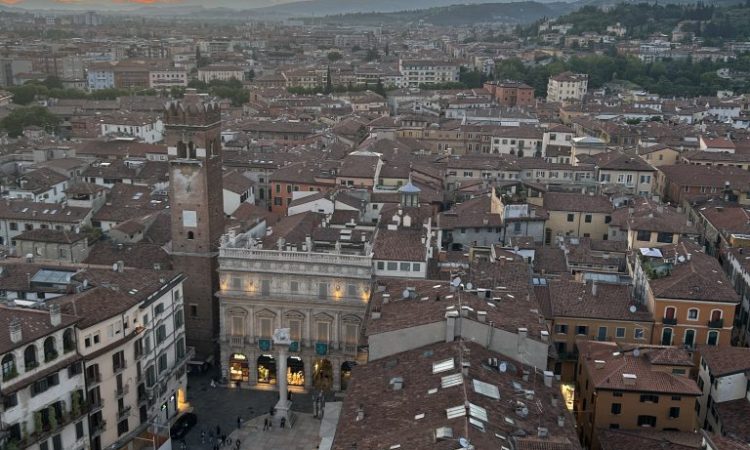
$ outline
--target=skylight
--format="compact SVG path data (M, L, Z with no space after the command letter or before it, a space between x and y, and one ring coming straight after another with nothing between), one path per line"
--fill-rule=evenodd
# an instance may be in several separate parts
M499 389L497 386L484 382L480 380L474 379L473 381L473 385L475 392L493 399L498 400L500 399Z
M451 419L465 416L466 415L466 411L465 406L461 405L456 407L448 408L446 410L448 420L449 419Z
M450 359L433 363L432 373L435 374L447 371L454 369L454 359L450 357Z
M443 376L441 382L441 386L443 389L454 386L460 385L463 381L463 377L461 373Z

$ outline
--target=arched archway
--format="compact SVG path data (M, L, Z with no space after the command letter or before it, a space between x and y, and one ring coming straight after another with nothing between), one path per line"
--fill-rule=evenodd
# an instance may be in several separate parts
M56 347L56 341L53 336L49 336L49 337L45 339L43 346L44 346L44 354L45 362L51 361L57 358L58 354Z
M341 390L347 390L348 384L351 379L351 375L352 369L358 364L354 361L346 361L342 363L341 367L340 380Z
M305 379L304 374L304 363L300 357L296 356L289 356L287 359L287 382L289 386L304 386Z
M24 364L26 370L31 370L39 365L37 360L36 349L35 345L29 345L24 351Z
M249 381L249 366L247 357L243 354L239 353L234 353L230 355L229 366L229 379L233 382L245 382Z
M63 351L67 353L68 352L75 350L75 339L73 329L69 328L64 331L63 336Z
M333 367L330 360L324 358L316 360L313 366L313 385L316 390L330 391L333 386Z
M268 354L264 354L259 356L257 360L258 379L258 383L262 383L271 384L276 383L276 372L277 372L275 359L272 355Z

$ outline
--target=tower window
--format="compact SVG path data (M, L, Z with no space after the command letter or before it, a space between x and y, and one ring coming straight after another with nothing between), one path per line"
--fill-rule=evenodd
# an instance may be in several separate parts
M188 231L187 235L187 239L192 240L194 239L194 232L192 231Z

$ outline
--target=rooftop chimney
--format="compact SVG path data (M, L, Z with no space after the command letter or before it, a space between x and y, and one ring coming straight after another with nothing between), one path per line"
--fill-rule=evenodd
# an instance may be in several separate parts
M554 376L554 372L550 371L545 371L543 372L544 376L544 382L545 386L550 387L552 387L552 383Z
M477 314L478 321L482 323L486 322L487 312L485 311L478 311Z
M52 326L59 326L61 322L61 317L60 306L57 304L52 304L49 309L50 315L50 322Z
M116 271L119 273L123 273L124 271L124 262L121 260L120 260L116 262Z
M360 404L357 410L357 412L356 421L360 421L364 419L365 415L364 410L364 405L362 404Z
M446 325L445 342L453 342L455 339L455 334L456 318L458 315L458 311L448 311L446 314Z
M14 319L9 323L10 338L12 343L16 344L21 342L22 338L22 328L21 323L18 319Z
M602 360L595 360L594 363L595 368L597 369L601 369L605 367L606 363L606 361Z
M596 282L592 282L592 296L596 297L597 293L597 284Z

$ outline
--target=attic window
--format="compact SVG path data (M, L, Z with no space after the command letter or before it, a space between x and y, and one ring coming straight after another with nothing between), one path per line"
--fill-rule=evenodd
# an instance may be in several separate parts
M469 403L469 413L471 417L487 422L488 418L486 409L480 406L476 405L472 403Z
M473 385L475 392L485 396L496 400L500 399L499 389L497 386L475 379L473 381Z
M447 418L450 419L466 416L466 408L462 405L446 409Z
M441 382L441 387L444 389L462 384L463 380L463 377L461 373L456 373L458 374L453 374L442 377Z
M453 358L450 359L433 363L432 373L435 374L451 370L455 367Z

